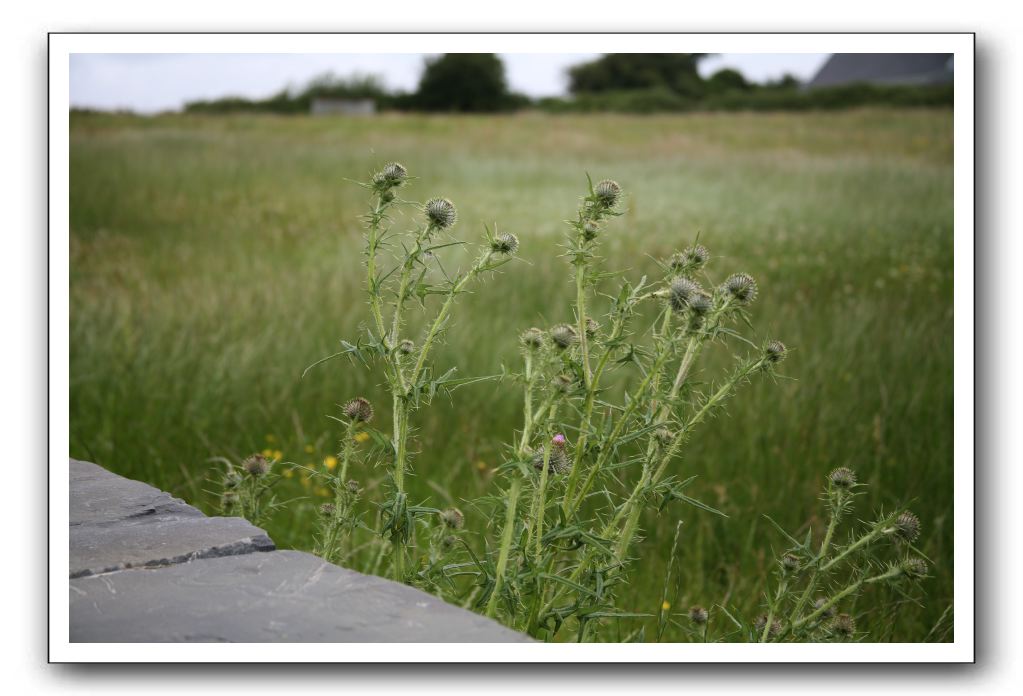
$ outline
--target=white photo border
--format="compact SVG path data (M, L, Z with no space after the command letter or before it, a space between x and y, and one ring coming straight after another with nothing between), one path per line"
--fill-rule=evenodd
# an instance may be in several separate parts
M48 87L49 159L49 654L50 662L212 662L307 663L311 662L490 663L502 662L641 663L969 663L975 660L974 316L975 77L974 34L968 33L389 33L53 33L49 35ZM947 643L765 644L502 644L499 652L484 644L394 644L350 643L340 652L332 643L202 644L162 644L158 652L146 644L69 642L68 558L69 346L69 59L73 53L393 53L381 48L401 46L402 53L481 52L524 53L625 52L787 53L938 52L954 54L954 595L955 641Z

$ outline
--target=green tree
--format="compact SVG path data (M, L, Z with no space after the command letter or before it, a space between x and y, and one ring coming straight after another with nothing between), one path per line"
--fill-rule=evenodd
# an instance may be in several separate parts
M717 93L731 91L749 91L753 89L754 85L747 81L745 77L739 71L729 68L723 68L712 75L708 78L707 83L709 91Z
M456 53L443 55L427 60L414 101L416 107L426 111L471 112L491 112L504 110L511 106L512 99L507 87L504 65L496 54L487 53L481 54Z
M689 97L698 97L705 93L705 85L697 71L697 64L707 54L689 54L685 53L667 54L648 53L644 54L607 54L596 60L575 66L569 69L570 91L576 95L593 93L660 88L666 88L679 95Z

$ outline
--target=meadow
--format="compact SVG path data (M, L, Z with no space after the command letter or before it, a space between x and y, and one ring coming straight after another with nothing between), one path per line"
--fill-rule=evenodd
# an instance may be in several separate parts
M630 629L655 622L677 523L681 574L668 611L684 613L691 604L721 605L747 616L759 612L757 594L784 542L762 515L800 533L821 528L820 486L834 467L850 466L868 486L855 511L862 520L907 501L924 524L919 548L934 562L923 603L909 602L889 588L872 589L855 606L867 640L915 641L952 639L953 480L952 119L951 110L875 110L790 114L400 116L348 119L294 117L73 114L71 122L71 455L163 488L211 513L217 510L217 456L238 460L260 450L293 464L316 466L337 453L341 426L330 418L353 395L387 404L380 374L340 360L302 371L357 335L370 318L363 294L362 221L369 196L346 179L365 180L385 162L399 159L415 178L407 197L448 196L458 207L460 237L481 237L484 222L519 236L519 260L459 301L458 315L435 354L437 365L456 366L460 375L491 375L517 368L521 330L571 320L572 278L559 246L589 175L616 179L626 191L625 211L602 242L607 264L635 280L656 273L657 262L698 238L728 270L749 271L760 283L754 323L761 338L780 338L792 349L781 380L759 380L696 434L681 463L685 474L699 476L687 492L728 514L721 517L675 505L641 520L646 538L623 607L653 617L632 619ZM521 391L498 381L461 388L421 414L416 434L415 475L407 483L411 500L462 508L469 532L486 522L466 501L490 492L503 445L521 424ZM282 497L300 499L266 526L279 547L310 549L321 491L297 471L279 486ZM352 472L370 489L384 471ZM671 626L664 640L686 640L686 633ZM727 347L709 365L725 363Z

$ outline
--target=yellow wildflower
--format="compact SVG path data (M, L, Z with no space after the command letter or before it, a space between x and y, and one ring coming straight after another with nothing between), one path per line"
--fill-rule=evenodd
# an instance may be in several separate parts
M357 443L363 443L367 442L370 438L369 434L365 432L360 432L353 437Z
M315 450L315 449L312 444L307 444L304 449L306 453L312 454Z
M328 456L324 458L324 464L328 470L332 470L336 468L338 461L336 457L332 456Z
M268 459L272 459L273 457L273 450L269 449L264 449L261 454L266 458Z
M671 604L667 601L666 600L662 602L662 606L661 607L663 611L667 611L671 609Z
M286 478L292 478L295 472L291 469L285 469L282 475Z
M283 452L280 450L274 450L272 454L273 454L273 458L276 460L281 460L283 457Z
M275 443L276 441L276 437L272 434L268 434L265 436L266 442L271 443Z
M321 486L315 487L314 493L318 496L322 497L326 497L330 494L327 488Z
M487 469L487 465L483 460L479 460L478 462L477 460L476 466L479 471L484 471Z

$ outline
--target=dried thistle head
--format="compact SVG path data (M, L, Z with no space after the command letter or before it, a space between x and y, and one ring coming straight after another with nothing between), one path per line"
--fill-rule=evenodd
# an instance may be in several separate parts
M549 333L552 342L559 349L564 350L569 348L578 342L578 334L574 327L568 324L559 324L551 329Z
M321 514L325 517L333 517L336 511L336 506L332 503L323 503L319 509Z
M787 573L792 573L798 571L801 565L798 556L791 553L787 553L780 559L782 570Z
M424 209L429 225L434 228L441 229L445 229L454 225L457 220L457 212L453 203L449 200L445 198L432 198L425 204Z
M415 345L413 341L409 339L404 339L399 343L398 348L398 352L404 355L408 355L412 353L415 349Z
M688 614L690 621L697 625L701 626L707 623L709 616L708 610L699 605L695 605L690 608Z
M748 305L756 298L758 290L757 284L754 278L748 274L744 273L738 273L728 277L721 287L722 292L739 305Z
M845 467L839 467L830 472L828 476L828 480L831 486L839 489L846 490L850 489L856 484L857 478L854 471Z
M455 530L463 529L464 524L464 516L462 512L456 508L450 508L440 512L440 518L446 527Z
M245 459L242 463L242 468L249 474L254 477L261 477L268 473L270 465L267 459L261 454L255 454Z
M767 620L768 618L766 614L760 614L755 620L753 626L758 637L762 635L767 625ZM768 631L768 636L773 638L779 634L782 628L780 621L776 619L771 622L770 628Z
M372 420L374 413L373 407L369 401L361 396L351 400L344 405L342 410L345 416L353 422L359 422L366 423Z
M682 312L689 308L692 300L702 294L702 290L696 282L684 276L679 276L672 279L669 285L669 301L673 310L677 312Z
M347 491L352 494L358 494L361 490L359 482L355 480L348 480L345 485Z
M910 511L905 511L897 517L894 523L894 532L896 540L902 542L911 543L917 540L920 534L921 525L918 517Z
M523 332L520 336L520 340L523 346L530 350L538 349L542 347L545 336L545 334L540 328L532 327Z
M659 445L663 447L666 447L670 445L674 439L675 435L669 428L662 426L655 431L654 435Z
M614 207L619 201L621 196L622 190L618 183L610 179L606 179L599 182L594 189L594 193L599 202L604 206L608 208Z
M519 240L515 235L508 233L503 233L494 237L491 244L491 248L494 253L509 255L515 254L519 247Z

